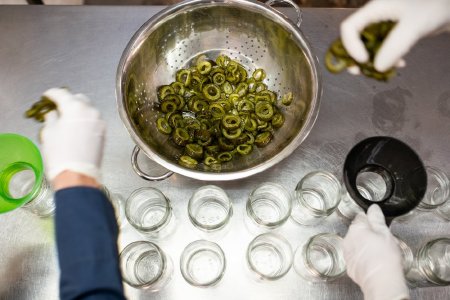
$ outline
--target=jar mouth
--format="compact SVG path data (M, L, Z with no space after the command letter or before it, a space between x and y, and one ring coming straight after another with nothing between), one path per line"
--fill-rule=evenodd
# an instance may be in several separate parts
M305 207L311 214L312 215L316 217L325 217L331 215L338 206L338 205L340 201L337 201L336 204L326 209L320 209L313 206L310 202L306 201L304 197L303 196L303 192L301 191L297 191L296 194L296 200L300 206Z
M172 218L172 208L170 203L167 197L159 191L155 189L151 188L140 188L132 193L128 199L126 205L125 210L125 214L127 219L131 225L141 232L145 234L157 233L159 231L169 223ZM130 208L132 199L135 195L143 190L148 190L146 189L151 189L156 191L162 194L162 198L164 201L165 212L161 219L155 224L150 226L143 226L136 222L130 214Z
M271 233L266 233L258 236L253 239L249 245L247 249L246 256L247 264L250 270L256 274L262 279L273 281L279 279L285 275L290 269L292 264L292 250L287 240L281 236L276 235ZM288 261L280 262L279 268L275 271L273 275L267 274L262 271L254 264L251 253L256 247L265 245L263 246L269 246L281 257L283 257L283 249L278 249L285 246L289 253L287 253L287 257L283 258ZM276 240L284 246L277 247L277 245L269 244L269 242L264 243L258 240L261 236L266 236L271 238L272 240Z
M246 207L247 215L252 221L258 225L268 228L274 228L282 225L288 220L290 215L291 215L292 207L290 204L288 210L283 217L276 221L266 221L259 217L254 210L250 202L251 201L248 201Z
M274 221L267 221L260 217L255 210L253 206L254 202L257 202L253 198L253 191L246 203L246 211L247 215L252 221L258 225L268 228L274 228L280 226L286 222L289 218L291 214L292 210L292 198L289 192L285 191L284 187L278 184L274 183L262 183L257 189L264 186L270 186L276 188L278 192L282 193L284 198L288 200L286 204L287 208L285 213L281 215L281 217ZM276 206L279 207L279 205Z
M437 244L443 243L450 247L450 239L446 238L439 238L428 243L420 249L418 254L419 268L420 272L423 273L428 280L437 285L445 286L450 284L450 279L445 279L436 274L436 263L430 258L429 251L431 251L433 246Z
M2 199L12 204L16 205L19 203L26 203L33 200L39 193L44 177L40 174L39 170L32 165L24 162L16 162L9 165L2 170L0 180L1 183L0 188L0 201ZM13 179L17 175L22 173L20 172L31 172L34 177L32 186L29 191L24 194L17 196L13 195L10 189Z
M323 217L331 215L340 203L342 197L341 192L341 184L336 177L332 174L328 172L324 171L316 171L308 174L299 182L295 190L295 201L297 201L297 204L305 208L310 211L313 216L318 217ZM319 175L326 178L333 187L331 188L336 189L334 194L336 200L330 205L325 205L323 198L327 197L323 192L312 189L307 189L303 188L305 181L314 176L318 176ZM304 195L307 195L313 198L318 198L322 199L321 207L317 207L313 206L310 202L305 199Z
M150 287L159 281L167 270L167 258L163 251L155 244L151 242L141 241L137 241L139 242L134 242L128 245L122 252L120 256L125 256L128 252L133 250L132 248L138 245L142 245L147 244L152 247L152 249L156 251L160 260L160 267L157 273L151 280L140 283L131 282L125 275L123 279L126 283L131 286L137 288L146 288Z
M189 200L188 205L188 216L193 225L199 229L205 231L215 231L220 229L224 227L229 221L233 214L233 209L232 204L225 192L220 188L212 185L208 185L202 187L195 192ZM198 220L196 216L195 210L195 206L194 202L200 197L200 199L203 195L207 196L202 192L212 190L217 194L213 195L213 193L208 193L208 198L214 198L213 196L217 197L219 205L223 210L224 214L223 219L216 223L212 224L207 224ZM219 198L222 197L222 199ZM207 200L210 201L210 199Z
M214 285L220 281L224 275L226 268L226 260L224 252L218 244L205 240L199 240L192 242L188 245L184 249L180 259L180 270L184 279L190 284L194 286L201 287L205 287ZM195 275L191 272L190 268L190 264L195 263L195 257L202 254L202 253L210 256L210 259L214 260L217 264L217 270L216 274L209 279L204 281L200 279L197 279Z
M417 209L424 211L432 210L444 204L447 200L450 194L450 183L449 179L444 172L434 167L426 166L426 170L428 179L428 184L426 192L423 200L418 204ZM431 185L435 188L431 191L428 190ZM429 184L433 181L436 186Z
M339 256L340 249L338 249L325 240L322 241L327 244L330 249L324 247L320 247L319 251L324 252L329 258L331 262L330 267L322 271L318 270L316 266L313 261L312 254L315 250L316 252L318 247L313 244L318 240L325 238L331 238L336 239L342 242L342 238L334 234L329 234L325 233L323 234L319 234L311 238L305 245L303 249L305 263L305 267L312 276L319 278L323 281L330 281L338 278L342 276L346 271L345 265L340 271L337 261L339 260L338 254Z

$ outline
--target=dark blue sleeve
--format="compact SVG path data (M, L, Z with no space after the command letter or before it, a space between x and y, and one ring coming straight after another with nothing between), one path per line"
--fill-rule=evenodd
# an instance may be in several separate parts
M60 270L60 298L64 300L69 299L90 299L94 300L105 299L124 299L122 283L119 266L117 244L118 229L112 206L104 194L98 189L87 187L75 187L60 190L55 193L56 211L55 218L57 247Z

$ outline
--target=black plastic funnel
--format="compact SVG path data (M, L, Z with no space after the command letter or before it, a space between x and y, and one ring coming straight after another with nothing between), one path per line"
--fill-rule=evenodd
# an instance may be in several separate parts
M427 177L426 170L421 160L414 150L404 143L394 138L380 136L365 139L354 146L347 155L344 165L344 180L347 190L356 203L366 211L370 205L375 203L379 205L386 218L386 222L389 226L393 218L407 213L416 207L422 199L425 193L427 185ZM365 198L358 190L357 185L357 178L359 174L364 172L370 172L378 174L384 179L386 191L383 197L376 202Z

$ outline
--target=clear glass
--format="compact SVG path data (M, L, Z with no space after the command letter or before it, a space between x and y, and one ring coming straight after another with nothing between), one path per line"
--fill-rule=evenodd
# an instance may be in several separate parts
M374 202L378 202L383 199L385 194L387 190L386 184L382 176L376 173L370 172L363 172L358 176L357 181L357 188L359 193L366 199ZM341 200L337 208L338 214L344 218L351 221L360 212L365 212L355 201L350 195L347 190L344 186L341 190Z
M414 258L413 252L412 251L410 247L402 240L397 236L394 235L397 240L399 247L401 251L402 258L402 262L404 274L407 274L411 269L413 264Z
M450 183L448 178L446 174L442 171L434 167L426 166L427 176L427 187L425 195L423 199L419 204L417 208L420 210L426 211L433 210L438 207L442 205L448 199L450 190Z
M105 186L102 186L101 189L109 200L113 207L118 225L119 226L121 226L124 217L124 213L123 200L121 195L115 193L111 193L109 189Z
M156 244L146 241L138 241L130 244L125 247L120 254L120 268L121 266L123 280L129 285L136 288L144 288L153 291L157 291L166 285L171 278L173 273L173 265L170 259Z
M54 194L46 179L43 177L39 190L35 197L28 202L22 206L22 208L42 218L50 217L54 215L55 209ZM23 193L27 194L32 189L35 180L34 176L26 176L22 179L28 178L28 180L21 180L23 184L20 190L16 189L15 192L20 194Z
M225 227L228 223L232 215L232 204L225 191L219 187L212 185L207 185L196 190L190 199L188 205L188 214L192 224L201 230L208 232L211 231L216 231Z
M437 215L445 221L449 222L450 220L450 196L445 203L438 208L435 212Z
M199 287L208 287L217 284L222 278L225 272L226 266L226 261L224 253L218 244L205 240L197 240L186 246L182 253L180 260L180 267L182 275L189 284Z
M275 183L267 182L260 185L250 193L246 205L246 211L247 217L244 217L246 224L250 231L258 230L263 228L266 229L273 229L279 227L287 221L290 215L292 207L292 199L290 193L282 186Z
M18 199L22 198L31 193L33 188L36 181L36 177L35 172L31 169L23 169L13 175L10 179L8 183L8 191L12 199Z
M335 280L344 275L346 271L346 267L343 254L343 239L338 235L330 233L321 233L312 237L303 245L298 247L295 253L294 261L293 265L295 270L301 277L310 282L327 282Z
M149 187L141 188L133 192L126 201L125 210L125 214L128 221L134 228L147 237L157 239L167 237L175 228L172 208L169 200L162 192L157 189Z
M407 222L419 215L423 213L430 212L437 212L440 207L445 204L450 194L450 183L449 179L445 173L437 168L428 166L426 166L427 178L427 188L424 196L422 200L415 209L404 215L393 219L398 222Z
M295 190L295 197L291 216L293 220L302 225L315 225L321 222L337 208L341 198L341 184L333 174L325 171L315 171L308 174L301 179Z
M442 184L442 191L437 193L438 194L442 193L441 197L443 198L447 195L447 198L444 203L437 208L437 209L433 211L440 217L446 221L450 221L450 205L449 184L449 179L441 170L441 176L440 176Z
M388 186L383 176L378 173L370 171L363 171L358 174L356 180L356 185L358 190L364 198L373 202L379 202L386 198L386 194L388 191Z
M438 238L428 242L420 248L414 260L413 266L409 273L406 276L407 280L410 285L418 287L433 286L446 286L450 285L450 238Z
M247 249L246 260L249 268L258 280L276 280L284 276L291 268L293 255L291 246L287 240L281 236L273 233L264 233L255 237L250 243Z
M342 188L342 195L341 200L337 208L337 210L338 214L344 218L349 221L353 220L356 215L360 212L364 212L364 211L353 199L349 194L345 188ZM364 189L357 186L358 190L365 198L367 195Z

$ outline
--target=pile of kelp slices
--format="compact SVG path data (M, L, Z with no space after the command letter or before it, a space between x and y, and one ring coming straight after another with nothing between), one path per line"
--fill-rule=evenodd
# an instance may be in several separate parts
M391 21L383 21L385 22L375 23L370 25L361 32L361 38L369 54L369 59L367 63L360 64L352 58L347 52L340 38L333 42L325 55L325 64L328 70L333 73L337 73L341 72L349 67L358 66L362 74L380 81L386 81L395 75L395 68L392 68L384 72L377 71L374 67L374 59L384 40L396 23Z
M160 86L157 92L159 103L159 116L156 122L157 129L162 133L171 136L171 140L178 146L183 148L182 155L177 159L180 165L191 169L202 168L209 171L220 171L223 164L232 160L235 155L249 155L255 147L263 147L270 143L276 130L284 124L285 118L277 105L278 100L285 105L289 105L292 101L293 96L290 91L279 100L276 93L268 89L267 85L263 83L267 73L262 69L256 69L249 77L246 70L241 64L225 55L219 55L214 61L204 57L198 59L195 66L187 69L181 69L176 72L176 80L168 85Z

